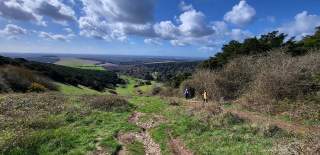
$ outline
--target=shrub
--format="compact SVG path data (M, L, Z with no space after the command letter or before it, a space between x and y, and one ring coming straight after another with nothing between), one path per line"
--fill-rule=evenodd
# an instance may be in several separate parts
M279 136L283 133L285 132L282 130L282 129L275 125L266 125L268 126L264 126L262 129L262 132L263 136L268 137L273 137L277 135L279 135Z
M92 97L94 98L90 100L90 103L89 103L92 108L97 109L104 111L118 111L116 112L129 111L132 107L132 105L126 100L120 97L112 95L107 95L109 96L98 96Z
M238 58L226 65L220 70L213 71L209 70L201 70L194 74L192 79L187 81L183 82L182 87L182 91L186 88L194 88L196 92L195 95L200 96L205 89L208 94L209 99L213 100L218 101L222 99L227 100L235 99L239 97L247 88L250 82L254 78L256 70L252 64L255 58L251 57L242 57Z
M244 96L245 102L249 104L248 106L256 106L256 109L263 109L261 106L276 104L285 99L294 100L301 99L305 97L318 91L319 88L316 87L317 83L313 79L315 73L319 72L320 66L320 53L310 53L304 56L298 57L292 57L287 55L283 53L274 53L268 56L259 58L260 72L258 72L256 77L250 85L250 87L247 92Z
M150 82L149 80L144 83L147 85L152 85L151 80Z
M21 68L10 66L9 66L2 68L2 70L3 76L7 83L13 91L20 92L24 92L28 91L29 88L32 82L31 83L31 79L33 79L33 76L31 71Z
M28 91L31 92L43 92L47 90L44 86L38 83L34 82L33 82L29 88Z
M117 95L117 92L114 90L108 90L108 92L112 94Z
M180 104L180 103L179 99L175 98L170 98L168 101L170 105L175 106L179 106Z
M285 50L280 49L261 55L250 56L235 58L219 70L201 70L193 75L192 79L183 82L181 89L183 90L187 87L196 89L196 95L200 96L203 91L206 90L209 98L216 101L227 100L232 100L240 98L244 98L246 99L245 103L258 104L263 105L277 102L286 99L290 99L295 100L319 91L319 86L315 79L317 79L316 73L320 73L320 54L316 52L311 52L305 56L293 57L285 53Z
M0 71L0 93L6 92L10 92L11 90L9 86L7 84L4 78L3 77L2 73Z
M57 90L57 86L50 80L40 75L36 72L23 68L24 67L5 66L0 69L0 87L3 92L7 92L11 90L15 92L25 92L30 91L41 92L47 89L50 90Z
M153 87L151 93L153 95L158 95L162 90L162 88L160 87L155 86L157 87Z

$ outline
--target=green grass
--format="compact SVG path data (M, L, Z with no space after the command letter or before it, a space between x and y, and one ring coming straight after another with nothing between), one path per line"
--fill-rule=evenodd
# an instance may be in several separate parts
M132 143L128 145L127 146L128 153L129 151L131 155L145 155L144 146L142 143L136 141Z
M208 124L204 123L201 119L196 116L192 116L188 115L188 111L183 107L170 106L164 101L158 97L140 97L136 96L130 99L130 102L136 105L138 111L145 113L149 116L153 114L162 114L167 120L167 122L151 130L151 134L155 141L159 143L163 154L170 154L170 148L168 145L169 140L168 131L175 137L180 137L189 148L197 154L270 154L269 150L271 149L272 145L278 138L271 138L265 137L259 133L258 133L256 128L247 123L236 124L225 127L223 126L212 127Z
M101 145L111 154L115 153L118 149L120 145L114 136L119 132L137 132L141 129L127 121L132 112L131 111L125 112L109 112L92 109L80 97L69 95L66 102L61 103L62 113L58 114L53 113L43 118L34 118L33 123L28 123L22 126L23 130L16 131L16 126L10 126L10 123L6 124L8 127L0 130L0 155L2 151L3 155L27 155L31 154L36 155L62 155L60 154L77 155L86 154L91 151L95 150L96 138L102 138ZM1 148L5 148L10 147L3 153ZM34 124L35 126L31 129L29 124Z
M124 76L121 77L121 78L126 80L127 82L127 84L125 85L120 85L120 86L116 88L116 92L120 95L127 96L132 96L136 95L135 89L134 86L137 83L135 78Z
M267 151L271 149L272 145L277 139L275 138L269 138L257 133L256 128L247 123L237 124L226 127L222 126L213 128L209 126L209 124L202 123L202 120L196 116L192 116L188 115L188 111L183 107L171 106L159 97L153 96L149 97L145 96L137 96L133 87L136 83L135 79L129 78L127 87L117 89L119 94L128 95L132 97L128 100L137 107L137 110L146 114L143 119L147 119L154 114L163 115L167 120L167 122L155 128L150 131L152 136L160 145L163 154L171 154L170 147L168 146L169 140L168 132L172 133L173 136L180 137L187 146L196 154L271 154ZM141 86L140 89L145 92L150 91L152 86Z
M75 87L77 86L68 85L60 83L55 83L58 85L59 89L59 91L63 93L63 94L70 95L85 95L86 93L86 95L90 94L88 95L96 94L100 94L102 93L95 90L91 89L87 87L83 86Z
M203 116L192 114L185 106L171 106L164 100L156 96L141 96L137 95L134 86L137 82L135 78L125 77L129 83L125 86L119 86L116 90L118 94L129 97L129 102L134 105L136 111L145 113L142 120L147 120L156 115L161 115L165 118L165 122L150 130L151 135L161 148L162 154L172 154L169 144L170 139L169 135L180 138L186 146L196 154L272 154L268 151L272 148L273 144L282 138L288 138L284 136L276 137L267 137L260 133L258 127L247 122L235 123L228 121L229 117L213 117L208 121L204 121ZM128 123L128 118L132 113L133 109L127 112L110 112L93 110L81 99L80 95L97 94L104 94L85 87L75 87L62 84L58 84L62 93L66 94L68 98L67 109L64 113L47 118L44 120L53 127L40 130L31 130L21 141L20 147L15 147L5 154L42 154L46 155L63 154L85 154L95 149L96 138L102 138L101 144L110 154L114 153L119 149L120 145L115 137L118 132L139 132L140 129L135 125ZM126 146L131 154L144 154L143 143L135 142ZM0 132L0 146L11 139L15 134L15 130L6 129ZM143 86L139 88L146 92L151 91L151 86ZM233 105L226 105L225 108L237 108ZM224 124L219 123L223 120Z
M57 64L70 67L78 68L82 69L97 70L105 70L105 68L101 66L95 65L100 62L97 61L89 60L80 59L76 58L64 58L54 64Z
M266 138L256 133L255 129L250 127L250 125L245 123L241 124L233 125L226 127L218 126L214 128L211 127L200 119L194 116L188 116L186 111L180 108L169 108L162 112L165 116L171 120L171 122L159 127L155 129L154 135L160 134L165 135L163 129L171 130L172 135L179 137L183 140L185 144L197 154L208 154L206 153L215 154L265 154L265 151L271 148L273 139ZM166 143L165 141L160 143Z
M150 94L150 93L155 86L161 87L162 85L163 84L153 81L151 81L151 85L145 85L138 87L142 92L146 94Z

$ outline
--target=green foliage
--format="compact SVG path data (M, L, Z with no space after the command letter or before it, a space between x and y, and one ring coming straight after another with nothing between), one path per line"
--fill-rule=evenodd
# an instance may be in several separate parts
M245 55L251 55L264 54L272 49L279 48L286 48L286 52L294 56L302 55L306 54L309 50L313 49L320 48L320 27L317 27L315 34L304 37L301 41L296 41L294 37L285 42L286 35L277 31L274 31L265 35L261 35L259 38L255 37L246 39L241 43L237 41L233 40L228 43L222 47L222 51L209 59L200 64L200 68L213 69L219 69L233 59Z
M100 70L91 70L81 69L63 66L52 64L42 63L38 62L28 61L24 59L13 59L5 57L0 56L0 66L8 65L12 65L21 68L25 68L31 70L58 82L72 85L76 86L81 85L100 91L104 90L106 88L113 88L116 84L123 83L123 80L119 79L116 73Z
M132 143L128 144L127 148L129 153L130 151L130 154L135 155L144 155L145 153L144 149L144 145L142 143L135 141Z
M200 62L196 61L194 62L176 62L162 63L144 64L131 66L127 66L124 68L120 68L120 73L138 78L148 80L153 80L167 83L173 86L179 85L182 78L183 79L187 77L185 76L190 76L190 74L194 72L197 66Z
M231 41L227 44L222 47L222 52L218 53L213 57L212 57L208 60L204 61L200 66L201 68L205 68L216 69L221 67L227 63L232 59L238 57L242 55L248 55L261 54L266 52L274 48L284 47L284 40L286 36L282 33L279 34L278 30L265 35L263 35L259 38L254 37L245 39L243 43L241 43L237 41Z

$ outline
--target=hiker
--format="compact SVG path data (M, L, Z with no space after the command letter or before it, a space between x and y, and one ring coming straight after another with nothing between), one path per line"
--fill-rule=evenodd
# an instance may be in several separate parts
M185 98L188 99L189 97L189 89L187 87L184 92Z
M205 104L206 102L207 104L208 100L207 98L208 98L206 90L205 89L203 93L202 96L203 94L203 100Z

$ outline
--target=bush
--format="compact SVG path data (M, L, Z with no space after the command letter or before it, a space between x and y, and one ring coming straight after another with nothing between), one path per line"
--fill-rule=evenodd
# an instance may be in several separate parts
M44 77L39 75L39 73L23 68L24 67L5 66L0 69L0 90L3 92L8 92L12 90L12 91L17 92L26 92L30 91L41 92L47 90L57 90L57 86L50 80Z
M33 82L29 88L28 91L31 92L43 92L47 90L44 86L38 83L34 82Z
M112 94L117 95L117 92L114 90L108 90L108 92Z
M170 105L175 106L179 106L180 104L180 103L179 99L175 98L170 98L168 101Z
M11 89L8 85L3 77L2 73L0 71L0 93L4 93L5 92L6 93L11 91Z
M317 84L313 78L315 73L319 72L320 68L320 53L310 53L304 56L298 57L292 57L282 53L274 53L268 56L259 58L259 61L257 65L261 66L254 81L250 85L250 87L244 96L245 103L251 104L250 106L256 106L256 109L266 109L260 107L263 106L272 104L276 104L285 99L294 100L301 99L314 93L318 91Z
M129 111L132 107L132 105L126 100L120 97L112 95L107 95L109 96L98 96L92 97L94 98L90 100L89 103L92 108L104 111L114 111L118 112Z
M282 129L275 125L269 125L265 126L263 129L262 127L262 132L263 136L268 137L273 137L277 135L279 135L279 136L283 133L285 132L282 130Z
M145 82L146 85L152 85L152 82L148 80L148 81Z
M294 57L284 53L286 52L282 49L261 55L249 56L236 58L231 61L222 68L218 70L201 70L194 74L191 80L188 80L183 83L181 87L183 91L187 87L196 89L196 95L200 96L203 91L206 90L209 98L216 101L237 99L246 96L246 103L263 104L268 104L277 102L286 99L297 99L313 93L319 90L318 83L314 80L315 74L320 72L320 53L312 52L304 56Z
M151 93L153 95L158 95L162 90L162 88L160 87L153 87Z
M196 92L195 91L195 95L200 96L205 89L208 94L208 98L216 101L220 101L221 99L226 100L230 100L238 98L247 88L250 81L254 78L256 70L252 64L255 58L251 57L241 57L243 58L238 58L226 65L223 69L214 71L208 70L201 70L194 74L192 79L186 81L182 83L182 91L186 88L194 88Z

